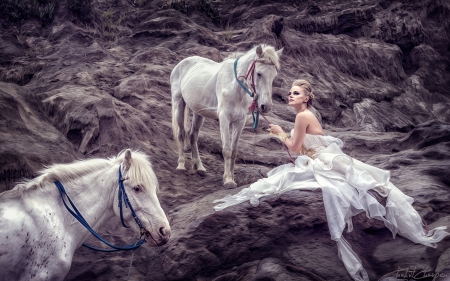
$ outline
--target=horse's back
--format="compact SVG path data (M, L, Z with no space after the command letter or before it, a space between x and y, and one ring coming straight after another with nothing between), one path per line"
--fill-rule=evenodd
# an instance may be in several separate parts
M172 74L178 70L179 69L180 69L184 72L186 72L190 70L190 68L194 67L195 65L199 65L209 67L213 67L221 64L210 59L199 56L192 56L184 59L179 62L174 68L172 72Z
M198 56L193 56L185 59L176 65L172 72L170 77L172 96L176 98L177 97L182 96L188 107L195 112L205 117L217 119L217 105L216 86L217 74L222 67L222 63L218 63L212 60Z
M197 56L192 56L182 60L176 65L172 71L170 79L172 87L177 83L181 84L192 79L194 76L196 81L208 79L216 72L220 69L221 64L209 59L203 57Z

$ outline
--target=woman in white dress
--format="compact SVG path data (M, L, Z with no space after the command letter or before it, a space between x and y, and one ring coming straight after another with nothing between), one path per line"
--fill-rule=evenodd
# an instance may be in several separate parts
M424 227L422 218L412 206L414 200L402 192L390 182L390 172L363 163L345 154L341 150L344 142L331 136L324 136L322 127L313 113L308 109L311 105L314 98L311 86L306 80L297 80L293 84L289 94L289 104L297 111L294 128L289 137L278 125L270 124L270 133L276 135L293 153L300 153L294 164L288 164L282 165L268 172L268 177L260 180L233 196L229 195L214 202L219 204L214 207L217 211L249 200L252 206L258 206L260 197L296 189L307 190L322 189L323 197L331 238L337 242L339 255L347 270L354 280L363 281L369 281L368 276L356 254L342 235L344 229L347 224L348 232L353 230L352 220L353 216L363 212L369 217L382 220L391 231L394 238L397 233L409 239L414 242L433 247L449 234L444 226L428 231ZM374 190L382 196L387 198L386 206L382 206L368 190Z

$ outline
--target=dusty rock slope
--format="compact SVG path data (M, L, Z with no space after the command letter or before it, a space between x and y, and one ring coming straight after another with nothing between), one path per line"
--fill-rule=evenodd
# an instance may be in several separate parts
M312 83L316 97L314 108L327 133L342 139L345 144L344 151L355 158L384 169L391 169L392 182L415 199L414 206L431 226L450 225L450 21L450 4L445 0L383 1L275 1L269 0L207 1L168 1L94 0L89 14L76 15L67 8L70 1L62 1L56 6L52 20L44 24L34 17L18 23L2 18L0 41L0 191L12 188L22 177L33 177L45 164L70 162L74 159L111 156L128 147L142 150L150 156L161 187L159 198L172 223L173 233L170 243L160 248L143 248L131 253L105 254L83 249L77 251L67 280L114 280L119 279L144 280L351 280L337 254L336 245L330 239L320 192L293 191L282 195L267 197L258 209L245 203L214 214L212 201L232 193L264 176L271 168L290 161L278 142L264 132L264 120L255 134L251 129L249 118L240 143L236 170L237 190L224 190L222 186L223 166L217 120L206 120L199 137L200 153L208 172L206 176L175 171L177 159L171 129L171 101L169 76L176 63L190 55L200 55L218 62L233 52L243 52L258 44L264 43L284 49L280 72L274 82L274 107L266 118L288 130L293 127L294 113L286 106L288 89L294 79L304 78ZM436 250L417 245L401 237L394 239L383 225L361 214L355 220L355 231L346 235L373 280L397 269L412 266L450 274L450 238L445 239ZM135 238L114 220L101 231L106 237L117 243L127 243Z

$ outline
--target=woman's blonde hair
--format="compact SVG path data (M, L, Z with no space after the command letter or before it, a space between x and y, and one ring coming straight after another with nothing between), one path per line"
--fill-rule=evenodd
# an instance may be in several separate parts
M309 95L309 100L307 101L307 105L308 109L312 104L312 100L313 101L315 97L313 93L312 88L309 82L305 80L301 79L297 80L295 80L292 85L293 86L297 86L302 87L306 90L308 97Z

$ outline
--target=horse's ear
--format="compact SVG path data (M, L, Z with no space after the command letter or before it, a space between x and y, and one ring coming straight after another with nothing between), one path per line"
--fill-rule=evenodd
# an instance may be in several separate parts
M276 54L279 56L277 57L281 57L282 53L283 53L284 47L280 49L281 50L276 51Z
M125 171L129 169L131 165L132 161L131 152L130 148L129 150L128 148L125 152L124 167Z
M263 55L263 51L261 45L259 45L256 49L256 53L260 59Z

